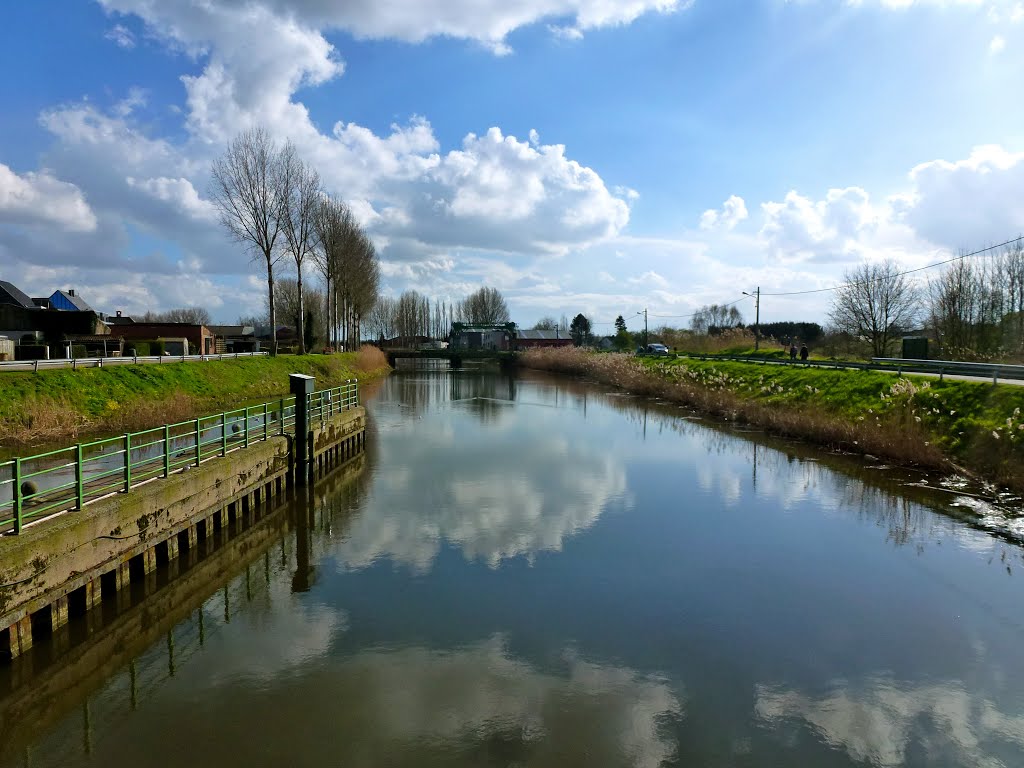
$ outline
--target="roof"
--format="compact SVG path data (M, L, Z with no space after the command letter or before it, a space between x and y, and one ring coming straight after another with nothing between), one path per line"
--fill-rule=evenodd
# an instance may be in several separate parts
M253 326L249 325L210 325L206 327L216 336L250 336L254 335L255 330Z
M118 316L106 317L105 322L109 325L131 325L135 323L134 319L129 316L122 315Z
M530 329L528 330L517 330L517 338L527 340L560 340L571 338L557 329Z
M92 311L92 308L80 297L58 289L50 298L52 306L55 299L62 297L64 301L71 305L78 311Z
M0 304L13 304L28 309L35 309L36 307L31 298L11 283L6 281L0 281Z

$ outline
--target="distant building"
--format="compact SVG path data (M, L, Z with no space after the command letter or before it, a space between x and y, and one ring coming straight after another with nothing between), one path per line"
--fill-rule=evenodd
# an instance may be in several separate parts
M119 322L110 322L118 318L109 318L108 322L110 335L129 341L152 341L159 340L165 342L165 351L175 355L188 354L213 354L215 347L215 336L205 325L186 323L158 322L154 323L131 321L131 318L121 318Z
M543 348L573 346L573 340L568 334L557 329L531 329L517 331L515 343L517 349Z
M260 343L255 334L255 326L235 325L209 325L209 329L215 338L215 350L217 354L249 352L259 351Z
M53 349L44 351L49 357L64 357L68 348L79 339L108 336L109 330L97 314L79 297L72 291L58 291L51 297L41 300L33 299L9 282L0 281L0 335L21 344L42 344ZM97 345L102 347L102 338L96 338ZM65 309L54 308L53 302L57 303Z

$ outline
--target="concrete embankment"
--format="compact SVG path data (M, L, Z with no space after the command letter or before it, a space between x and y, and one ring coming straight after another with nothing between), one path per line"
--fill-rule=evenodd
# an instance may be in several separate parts
M133 707L142 705L146 669L134 663L163 638L182 634L178 626L184 621L193 646L202 646L217 629L206 624L204 604L221 596L226 621L230 619L235 604L227 599L230 584L238 585L242 573L245 588L239 600L254 599L269 582L271 569L283 566L283 560L294 555L298 564L304 559L300 548L307 544L314 499L337 491L359 478L366 464L365 452L350 458L327 456L330 469L317 479L315 490L298 491L291 504L279 500L257 506L254 522L238 521L214 537L199 541L197 546L182 551L178 559L167 563L131 590L130 604L91 611L70 625L70 648L64 652L56 643L42 644L13 663L7 671L7 690L0 675L0 764L15 758L31 743L31 734L88 705L90 697L103 682L123 670L126 678L124 705ZM168 639L161 665L165 670L186 663L188 649L176 648L173 639Z
M68 512L26 527L19 536L0 536L0 657L14 658L29 649L38 635L58 635L66 630L70 616L86 614L105 600L124 601L129 584L147 579L159 562L171 562L239 519L252 519L257 509L299 479L296 464L300 453L291 436L279 435L97 502L80 511ZM365 410L357 406L312 423L309 430L310 460L319 471L362 450L365 432Z

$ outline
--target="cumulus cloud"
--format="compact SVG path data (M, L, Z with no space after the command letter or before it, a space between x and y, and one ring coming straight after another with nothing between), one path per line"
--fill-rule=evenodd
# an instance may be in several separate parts
M772 255L783 261L838 262L880 257L921 258L940 249L946 251L982 246L1012 238L1024 231L1024 152L1012 152L1000 146L977 146L966 159L956 161L936 160L917 165L908 175L909 184L904 190L884 198L873 198L869 192L859 187L829 189L824 198L817 201L793 190L780 202L772 201L761 204L763 219L760 236Z
M89 232L96 229L97 220L79 188L73 184L58 179L45 170L37 173L31 172L20 175L0 162L0 221L10 224L53 225L70 232Z
M721 210L709 209L702 214L700 222L701 229L709 230L719 228L731 230L739 223L747 219L749 215L743 198L733 195L726 200Z
M894 201L898 214L923 237L936 244L952 249L968 246L980 246L1002 241L1024 232L1024 152L1013 152L995 144L975 148L966 159L956 161L936 160L918 165L910 173L911 189L908 194Z
M405 0L368 1L338 3L321 0L269 0L256 4L241 0L218 0L218 2L192 3L180 11L183 15L194 16L211 9L228 14L251 11L255 8L283 17L290 17L309 27L346 30L358 38L377 39L395 39L416 44L439 36L483 43L499 54L508 53L506 37L515 30L548 20L550 28L562 37L579 37L587 30L630 23L646 13L668 13L689 7L693 0L631 0L613 3L602 0L526 0L512 4L499 0L452 0L442 3L426 4ZM149 0L100 0L109 10L140 15L148 20L168 11Z
M173 272L179 260L197 264L201 272L248 273L245 248L227 243L206 196L209 163L238 131L259 123L280 139L291 138L305 158L320 169L329 190L343 193L375 240L391 271L443 275L462 254L502 253L509 258L531 258L540 254L559 254L618 234L626 225L635 191L623 187L611 191L596 171L570 159L563 144L544 144L534 130L522 141L495 128L467 135L460 146L444 153L427 118L416 116L379 134L352 122L337 122L327 134L319 130L295 95L298 88L318 86L342 74L345 66L321 30L337 25L333 6L317 10L317 3L290 4L226 2L157 4L140 0L105 0L108 12L140 17L152 37L198 58L201 71L182 77L186 92L185 137L172 139L155 134L134 116L147 94L135 88L106 112L87 99L46 110L39 121L57 139L45 156L46 165L89 198L91 214L108 239L69 243L17 242L11 233L0 234L0 249L19 251L24 259L59 268L91 260L111 264L126 258L118 253L141 232L168 245L152 259L164 262L157 271ZM585 27L618 22L622 9L606 13L579 8L578 19Z

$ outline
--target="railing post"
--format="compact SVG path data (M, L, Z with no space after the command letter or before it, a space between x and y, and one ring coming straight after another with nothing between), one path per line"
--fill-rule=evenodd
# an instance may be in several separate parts
M169 477L170 471L170 456L171 452L170 443L170 426L166 424L164 425L163 446L163 475L165 478Z
M269 412L269 408L268 403L265 402L263 405L263 439L265 442L268 438L268 432L269 426L268 422Z
M201 462L201 430L200 419L196 419L194 424L195 428L195 452L196 466L198 467Z
M124 435L123 441L125 461L124 471L125 487L125 492L129 492L131 488L131 436L129 432Z
M226 412L222 412L220 415L221 429L222 434L221 439L221 457L226 456L227 450L227 445Z
M84 478L83 455L83 446L79 443L76 447L75 478L76 486L76 509L81 510L84 506Z
M998 377L998 367L993 368L993 386L997 385Z
M22 503L21 480L21 458L14 458L13 481L13 487L12 489L13 497L14 534L20 534L22 529Z
M247 448L249 445L249 432L250 410L247 406L244 411L244 446Z
M279 433L284 436L285 433L285 411L284 398L280 398L279 421Z

